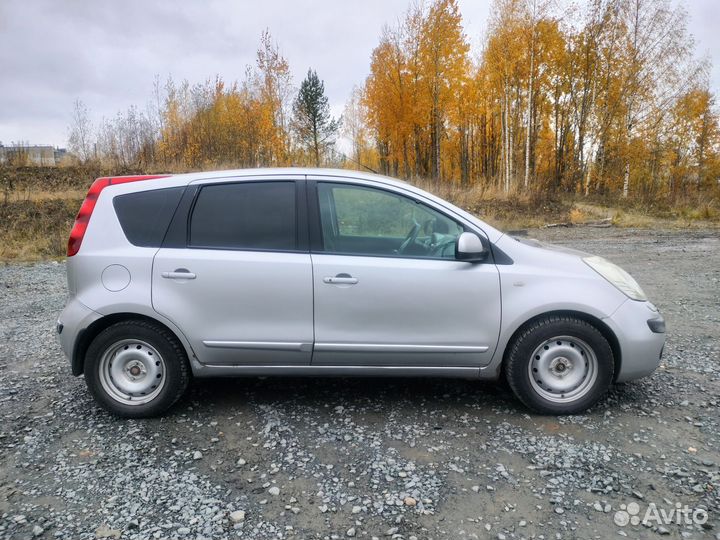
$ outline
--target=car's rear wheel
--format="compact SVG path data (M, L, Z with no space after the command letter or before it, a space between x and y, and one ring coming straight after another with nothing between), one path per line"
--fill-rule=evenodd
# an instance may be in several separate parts
M90 345L85 356L84 372L87 385L96 400L108 411L123 417L146 417L160 414L165 411L181 397L189 382L190 372L187 358L182 346L173 334L161 326L148 321L130 320L114 324L100 332Z
M584 411L598 401L608 389L612 381L614 369L613 352L607 340L598 329L586 321L572 317L560 316L548 316L536 320L520 331L510 346L506 359L505 371L508 382L517 397L530 408L543 414L574 414Z

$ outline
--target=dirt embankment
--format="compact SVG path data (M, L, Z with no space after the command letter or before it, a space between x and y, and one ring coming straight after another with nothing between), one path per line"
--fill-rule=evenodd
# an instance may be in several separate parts
M14 168L0 167L0 260L16 260L25 261L64 257L69 233L76 214L93 179L110 173L99 168L85 167L20 167Z

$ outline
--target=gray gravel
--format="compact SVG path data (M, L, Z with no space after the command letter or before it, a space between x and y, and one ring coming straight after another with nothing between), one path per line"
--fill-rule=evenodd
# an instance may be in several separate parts
M502 384L446 380L249 379L194 382L187 396L164 418L139 421L116 420L93 405L82 380L73 378L54 338L54 321L65 300L64 265L54 263L0 266L0 538L209 538L601 538L720 538L720 242L716 231L668 232L604 229L556 229L530 232L532 236L607 256L633 273L667 318L670 336L661 368L649 379L616 387L585 416L545 417L528 414ZM637 503L641 519L650 503L668 513L676 503L707 512L707 524L659 523L617 525L616 513L632 510Z

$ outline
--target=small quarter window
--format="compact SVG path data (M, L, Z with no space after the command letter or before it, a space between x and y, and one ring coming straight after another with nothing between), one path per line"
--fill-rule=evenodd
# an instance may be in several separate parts
M113 204L119 221L126 237L132 244L141 247L160 247L172 217L178 205L185 188L178 187L130 193L114 197Z

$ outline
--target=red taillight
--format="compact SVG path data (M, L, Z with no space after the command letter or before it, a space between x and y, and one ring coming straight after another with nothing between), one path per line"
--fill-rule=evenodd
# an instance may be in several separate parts
M138 181L159 178L163 178L170 175L140 175L138 176L108 177L98 178L93 182L77 215L68 241L67 254L68 257L74 256L79 250L91 216L100 193L106 186Z

